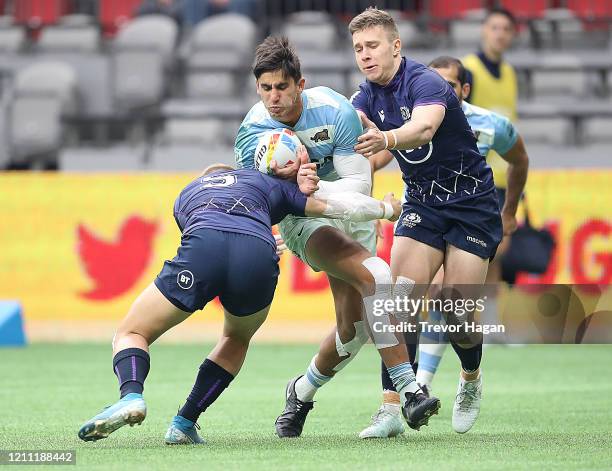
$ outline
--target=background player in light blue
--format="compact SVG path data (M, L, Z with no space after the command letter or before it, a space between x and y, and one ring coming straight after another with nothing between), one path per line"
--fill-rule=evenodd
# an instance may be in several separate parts
M371 169L367 159L355 152L354 147L362 130L360 119L346 98L325 86L305 90L298 57L285 38L270 37L257 47L253 70L260 102L251 109L240 126L235 145L236 163L241 167L254 166L254 152L261 134L271 129L288 128L295 132L307 149L311 160L318 165L320 178L318 194L324 195L330 192L354 191L367 195L371 193ZM276 432L281 437L293 437L301 435L307 414L312 409L315 392L351 361L368 338L363 316L363 300L358 289L362 277L373 277L377 286L377 297L391 285L391 275L387 265L375 255L375 224L332 221L288 216L279 226L283 239L290 250L315 270L327 273L333 295L336 312L336 326L325 340L303 375L293 378L287 385L285 409L276 422ZM402 410L410 427L420 428L439 407L438 398L428 398L419 392L406 350L394 337L387 340L373 340L385 364L390 367L392 381L402 396ZM280 169L272 165L272 171L279 177L292 178L296 166Z
M529 161L523 141L510 121L506 117L463 101L469 94L471 86L467 83L465 70L460 60L449 56L442 56L433 60L429 66L443 77L454 90L458 97L469 124L477 139L477 145L481 155L486 156L491 148L496 151L508 162L508 196L498 194L505 231L510 233L516 226L516 214L518 202L526 179ZM419 344L419 361L416 381L425 389L431 392L431 384L447 345L447 335L431 336ZM401 420L392 413L392 408L386 407L383 400L383 412L379 414L365 433L383 437L389 436L390 431L403 427ZM390 152L380 152L370 159L375 172L386 165L394 158ZM442 283L444 272L441 267L431 285L438 286ZM441 321L441 313L429 312L429 322ZM382 386L386 391L393 391L387 379ZM389 398L389 392L383 396Z
M169 329L182 322L217 296L224 308L224 333L213 350L199 368L195 384L184 405L173 419L164 439L169 444L203 443L196 431L195 424L200 414L218 398L242 367L251 338L265 320L273 298L279 272L276 244L270 228L289 214L343 218L351 218L357 221L371 220L381 217L396 219L401 209L399 202L389 197L383 203L361 194L328 194L326 199L306 197L315 191L318 179L312 164L307 164L307 155L302 147L299 160L304 163L297 178L299 184L267 176L254 169L235 170L223 164L209 167L202 175L186 186L175 201L174 216L181 233L181 244L174 259L166 261L158 276L135 301L119 326L113 340L113 369L118 379L121 399L83 424L78 434L83 441L101 440L124 425L140 424L145 418L147 410L142 394L150 365L149 346ZM363 281L362 290L368 292L374 289L372 279Z

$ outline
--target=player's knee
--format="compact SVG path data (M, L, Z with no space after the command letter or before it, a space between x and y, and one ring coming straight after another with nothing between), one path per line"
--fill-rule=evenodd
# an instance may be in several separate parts
M388 288L392 283L392 276L390 267L385 261L378 257L369 257L362 262L362 264L370 274L374 281L376 292L382 287Z

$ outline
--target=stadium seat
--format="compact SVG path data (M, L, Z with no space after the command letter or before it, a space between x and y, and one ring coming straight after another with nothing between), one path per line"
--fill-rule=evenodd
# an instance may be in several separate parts
M609 0L566 0L566 4L567 8L573 10L576 14L578 16L586 18L608 18L612 17L612 2Z
M481 21L469 19L459 19L451 21L449 29L450 40L454 47L471 47L476 48L480 41L482 25L481 26Z
M46 27L42 31L36 47L37 51L42 52L86 52L91 53L96 52L99 48L99 33L97 27L93 25L75 26L67 26L63 24L62 25L50 26Z
M135 19L119 32L114 42L113 49L113 80L114 100L119 110L126 111L159 104L166 89L166 73L172 63L177 34L177 27L174 21L162 15L149 15L144 17Z
M161 138L162 144L183 144L210 145L231 144L231 142L223 142L227 140L225 129L225 123L221 120L212 118L210 119L171 119L167 121Z
M450 19L463 17L466 11L480 9L486 7L486 2L479 0L462 0L451 2L444 0L431 0L428 2L429 10L429 15L435 18L442 19Z
M99 6L98 8L99 22L101 26L103 34L106 36L114 36L123 25L133 17L135 11L142 2L142 0L103 0L98 2Z
M568 140L572 133L571 123L567 119L550 117L552 118L519 119L516 124L517 129L524 140L528 150L531 143L558 145L564 145L569 144Z
M121 49L135 49L154 50L162 56L165 65L169 65L172 61L176 45L178 33L178 28L175 22L165 15L148 15L136 18L125 25L119 32L114 42L114 47Z
M17 53L23 50L26 44L26 34L23 27L15 25L0 25L0 54Z
M612 118L592 118L584 121L584 141L590 144L607 143L612 143ZM611 110L612 108L612 102L611 104ZM604 158L603 154L601 158Z
M501 6L509 10L517 17L530 19L542 17L546 8L551 7L549 0L501 0Z
M581 70L554 71L542 70L536 70L532 72L532 80L531 84L533 93L536 98L549 97L547 98L560 97L582 97L587 95L587 75Z
M194 172L194 175L200 172L208 165L219 162L231 165L235 165L233 146L216 146L188 145L158 145L153 148L148 165L148 169L156 171L185 171Z
M70 12L71 3L70 0L57 0L53 1L45 0L20 0L14 2L14 17L16 23L25 25L29 28L35 30L48 25L56 24L60 17Z
M324 51L336 48L338 41L338 32L330 15L324 12L314 11L302 11L304 12L295 13L286 18L282 33L287 36L298 52L305 50L319 50Z
M186 93L187 97L194 98L219 97L230 97L236 94L238 89L237 84L238 79L234 73L230 72L220 72L209 71L198 72L188 71L186 83Z
M145 146L136 146L118 145L118 146L99 148L64 148L59 155L59 167L61 171L88 172L113 171L138 171L143 169L144 164Z
M191 34L189 41L188 47L190 55L201 50L235 50L250 58L253 52L257 35L257 26L247 17L233 13L226 13L213 16L199 23Z
M13 160L17 162L40 159L47 163L55 159L55 155L62 143L62 133L61 116L66 113L73 113L77 111L79 105L76 75L73 69L65 63L51 61L35 63L20 70L15 79L14 88L14 98L10 106L9 127L9 146Z
M307 69L302 72L306 80L306 87L310 88L318 86L325 86L331 88L341 94L345 94L351 90L347 90L345 74L336 72L311 72Z

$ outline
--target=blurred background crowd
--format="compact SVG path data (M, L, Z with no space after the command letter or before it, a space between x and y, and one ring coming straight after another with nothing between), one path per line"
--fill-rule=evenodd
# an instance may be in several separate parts
M255 45L269 33L287 34L300 55L307 86L326 85L350 97L362 79L354 61L346 25L351 17L373 3L394 13L407 56L425 63L442 54L465 58L470 52L490 57L492 47L498 63L502 58L515 69L519 100L509 112L527 144L533 167L607 166L612 138L612 0L415 0L409 1L307 0L0 0L0 169L59 169L67 171L134 170L181 171L199 169L213 161L233 162L232 143L242 116L258 100L250 67ZM488 8L505 7L516 19L505 40L486 33L483 23Z

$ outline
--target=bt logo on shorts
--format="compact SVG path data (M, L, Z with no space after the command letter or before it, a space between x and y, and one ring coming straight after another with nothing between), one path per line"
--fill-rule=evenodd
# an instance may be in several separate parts
M472 236L468 235L466 235L466 239L470 242L478 244L486 248L487 246L487 244L483 241Z
M402 222L402 225L412 228L416 226L416 224L420 223L422 219L421 218L417 213L412 212L405 216Z
M177 283L179 287L186 290L191 288L193 286L194 282L194 277L192 273L188 270L183 270L177 274Z

